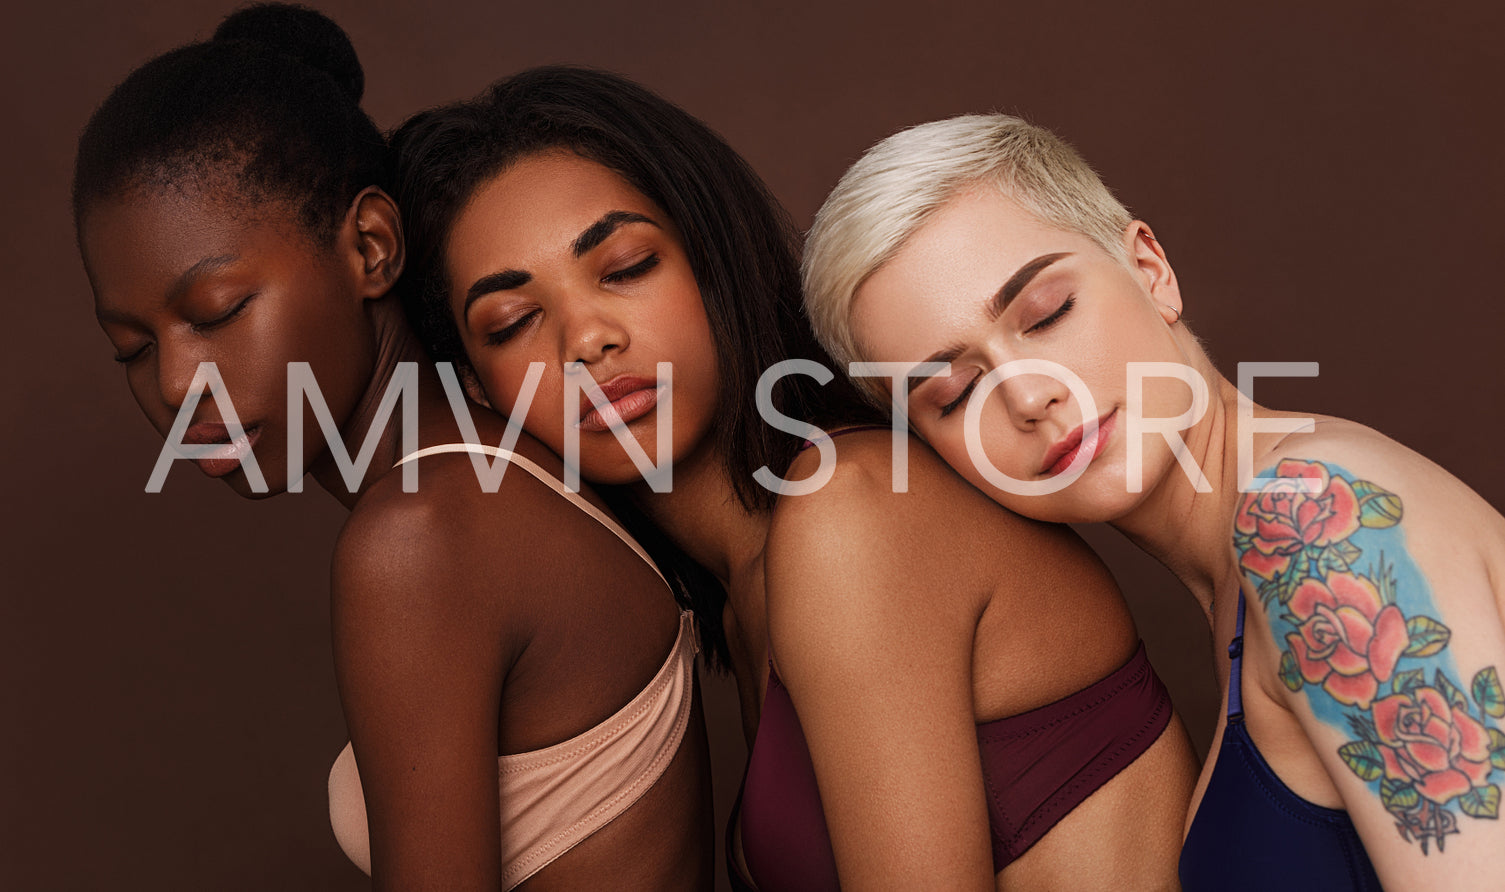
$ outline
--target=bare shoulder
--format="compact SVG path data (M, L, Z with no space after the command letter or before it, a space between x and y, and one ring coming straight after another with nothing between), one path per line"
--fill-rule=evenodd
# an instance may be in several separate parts
M923 442L906 434L902 457L907 474L902 487L896 483L894 439L890 431L860 431L835 439L837 459L830 480L814 494L781 497L775 508L765 552L769 616L776 635L780 625L818 637L832 630L821 627L858 616L921 616L943 610L966 616L980 611L1005 582L1023 592L1043 573L1069 572L1078 563L1095 571L1101 564L1070 528L1027 520L997 505L961 478ZM813 447L798 455L787 477L800 480L814 473L821 459Z
M1334 419L1320 422L1312 433L1287 437L1254 462L1258 481L1239 499L1232 535L1233 554L1249 594L1250 620L1267 624L1279 659L1276 688L1302 724L1345 802L1386 886L1463 888L1463 875L1483 876L1502 860L1498 816L1505 743L1499 724L1505 709L1497 667L1505 664L1505 590L1501 586L1502 518L1461 482L1419 454L1362 425Z
M1254 461L1255 474L1267 480L1304 476L1339 498L1338 507L1346 506L1350 491L1353 495L1362 529L1385 529L1383 512L1404 512L1394 520L1425 551L1443 553L1455 558L1465 551L1477 562L1498 569L1505 568L1505 517L1463 482L1430 459L1368 426L1344 419L1319 416L1313 432L1288 436ZM1290 488L1287 483L1270 483L1276 489Z
M578 522L577 511L517 468L509 469L497 493L483 492L467 454L435 455L424 459L416 492L404 492L401 473L386 473L358 502L337 539L330 578L337 627L391 627L393 634L429 621L459 634L496 638L502 628L521 634L536 606L548 599L552 570L571 556L563 552L569 539L545 535L552 523Z

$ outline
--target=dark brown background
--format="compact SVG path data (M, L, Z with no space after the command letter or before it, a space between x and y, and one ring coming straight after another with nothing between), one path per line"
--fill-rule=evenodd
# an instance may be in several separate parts
M804 226L839 173L866 145L904 125L971 110L1020 112L1070 138L1166 243L1183 283L1188 318L1229 374L1238 360L1320 360L1321 378L1266 385L1261 402L1354 417L1431 456L1499 506L1505 505L1501 377L1502 129L1502 14L1383 4L1242 4L1243 10L1209 11L1204 3L1062 5L873 3L846 12L791 3L712 8L696 3L576 4L470 3L437 13L398 3L321 4L349 30L368 70L367 107L384 127L423 106L470 95L495 78L532 64L567 61L615 68L662 92L717 127L757 168ZM92 318L88 288L74 251L66 197L75 138L90 110L131 68L157 53L209 33L231 3L156 2L149 8L99 1L8 8L3 42L6 329L3 339L4 596L0 630L4 789L0 794L0 885L7 889L362 888L328 832L324 787L326 768L345 741L327 649L326 560L343 511L317 490L251 505L186 466L174 471L163 495L142 493L160 443L136 410ZM1154 658L1204 748L1218 698L1206 673L1210 645L1190 598L1156 565L1105 531L1089 531L1120 574ZM725 684L710 689L724 811L742 764Z

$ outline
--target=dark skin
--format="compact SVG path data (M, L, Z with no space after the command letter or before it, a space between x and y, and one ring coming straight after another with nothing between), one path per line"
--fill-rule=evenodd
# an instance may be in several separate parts
M1195 758L1178 719L1147 751L1053 827L1047 836L999 873L994 873L976 725L1051 703L1104 677L1134 655L1137 637L1126 606L1106 569L1068 527L1038 524L999 510L916 440L907 446L910 491L892 489L893 441L889 431L855 431L839 440L832 481L816 493L780 499L771 511L747 511L736 498L717 440L706 433L724 408L703 364L714 349L694 274L675 229L655 205L614 172L580 156L554 152L525 157L476 190L448 237L452 307L481 384L495 405L507 406L529 361L549 366L534 405L557 406L563 364L578 359L599 383L675 362L675 458L673 492L657 493L638 482L642 501L665 533L724 583L728 594L725 624L742 697L745 732L754 735L771 655L800 715L843 889L1174 889L1181 820L1195 775ZM617 482L631 468L614 438L581 442L582 475ZM635 216L593 247L577 251L583 232L624 212ZM561 438L557 411L529 411L529 427L550 442ZM799 454L785 479L802 481L816 472L818 448ZM510 282L465 307L464 294L476 282ZM627 423L640 442L652 444L653 413Z
M497 493L483 493L468 455L446 454L423 458L418 492L402 492L400 411L379 428L374 458L354 491L348 489L310 409L305 405L303 465L318 483L351 511L333 556L332 607L336 671L369 813L374 886L381 889L495 890L501 873L497 756L540 749L590 730L638 694L662 666L678 632L678 610L657 575L611 533L519 469L507 472ZM135 191L92 204L80 222L80 239L102 326L125 364L131 392L159 434L169 432L200 361L215 361L271 492L287 488L287 362L308 361L349 455L360 449L398 362L418 362L418 447L463 440L434 367L416 342L390 289L402 269L400 218L390 198L373 186L356 196L330 242L304 230L286 204L245 202L221 186L212 193ZM533 876L525 889L581 889L609 875L616 889L702 889L711 886L712 836L708 755L698 701L683 743L663 776L629 810ZM500 443L506 423L490 410L469 407L482 442ZM561 462L525 434L513 449L560 476ZM193 414L195 423L226 421L218 403L206 394ZM243 466L221 477L238 493L255 497Z

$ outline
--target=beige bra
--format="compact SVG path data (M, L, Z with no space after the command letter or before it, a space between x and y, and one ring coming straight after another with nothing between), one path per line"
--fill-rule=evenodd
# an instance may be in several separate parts
M664 772L677 750L687 728L692 707L694 662L698 650L691 612L682 610L678 635L672 651L647 687L603 723L571 739L540 750L498 757L498 774L501 814L502 890L510 890L628 809ZM336 838L348 857L368 875L372 865L364 798L353 750L348 743L333 765L329 778L330 819ZM421 449L403 458L398 464L441 452L469 452L495 456L524 469L601 523L658 572L650 557L615 521L531 460L506 450L477 444L453 443Z

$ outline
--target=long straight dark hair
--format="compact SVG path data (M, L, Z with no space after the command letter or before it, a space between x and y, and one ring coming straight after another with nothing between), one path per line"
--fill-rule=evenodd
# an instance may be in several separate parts
M831 360L815 340L803 312L797 254L798 231L752 168L704 123L658 95L619 75L587 68L552 66L532 69L497 83L474 99L422 112L405 123L392 137L394 196L404 214L409 263L400 288L410 318L436 358L469 366L450 307L444 253L455 218L476 189L520 159L550 149L566 149L614 171L666 213L678 228L704 304L717 355L721 420L715 431L727 474L743 507L756 511L770 510L776 497L756 483L752 473L763 465L783 477L799 448L799 440L772 429L758 412L754 390L761 374L779 361L801 357L831 367ZM868 411L840 373L824 388L802 374L784 377L773 389L773 404L786 415L824 425L868 418ZM718 583L711 594L691 598L719 655L726 653L720 618L725 596ZM628 506L622 513L650 551L660 552L670 544ZM694 590L714 583L713 576L681 556L667 559ZM617 507L625 498L601 488Z

